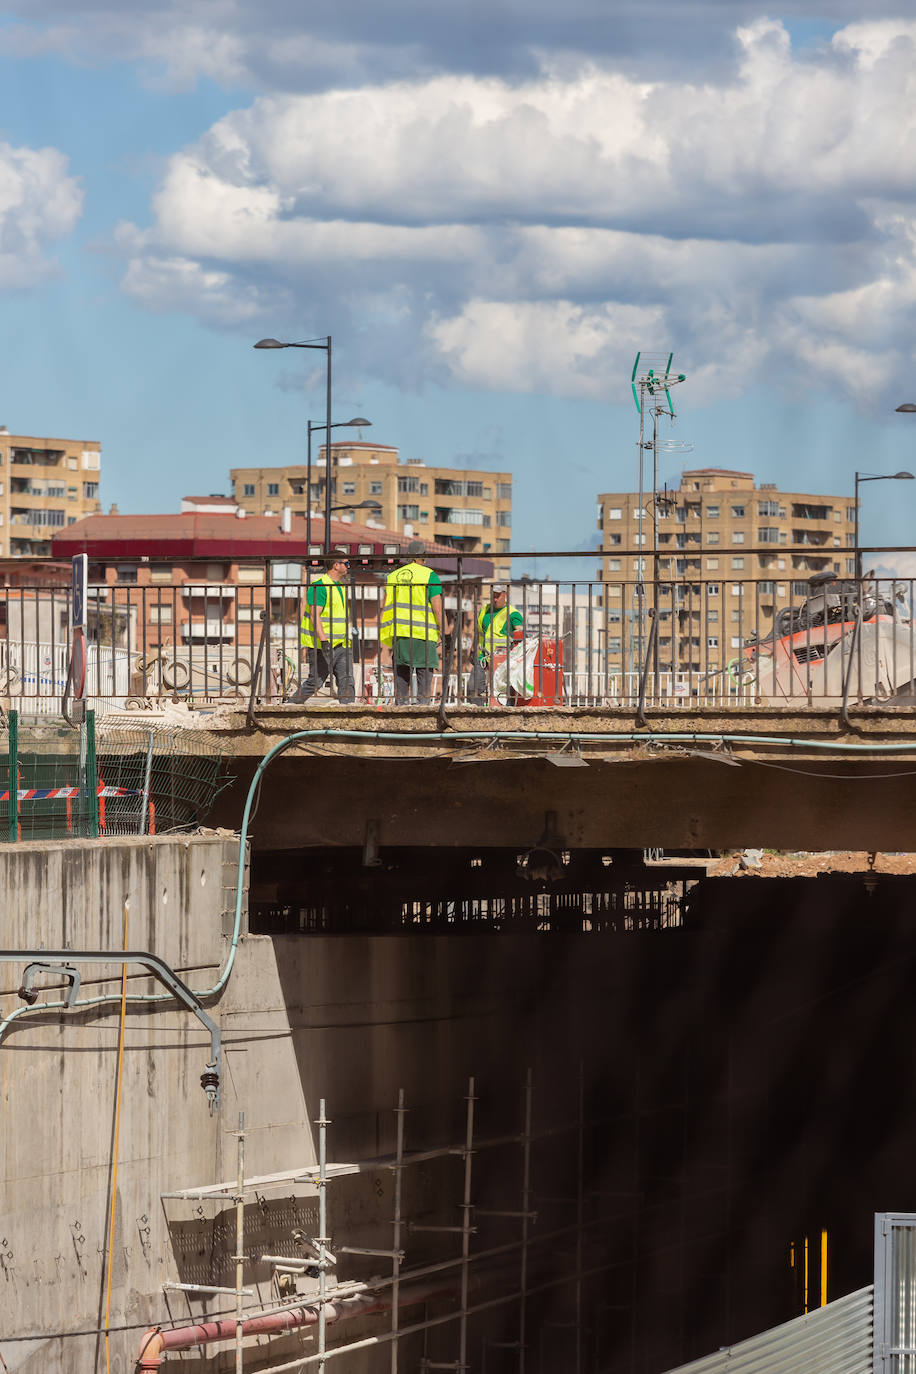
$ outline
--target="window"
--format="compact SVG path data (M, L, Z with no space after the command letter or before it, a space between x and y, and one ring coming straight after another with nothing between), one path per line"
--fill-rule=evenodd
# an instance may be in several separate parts
M854 505L853 507L846 507L846 521L854 524L856 516L856 509Z
M150 565L150 582L154 584L172 583L172 568L168 565L157 565Z
M622 508L607 508L605 514L605 518L608 519L618 520L622 518Z
M720 537L718 531L710 531L707 535L707 543L711 545L718 544Z
M356 484L352 481L344 481L342 485L342 490L344 495L353 495L356 491Z
M422 496L428 496L429 492L429 484L426 482L420 482L419 494Z
M732 517L736 519L741 519L745 517L746 509L744 505L732 505L731 512Z
M718 570L719 564L718 558L707 558L706 565L708 570Z
M847 574L855 574L855 558L847 558L846 563L846 570Z
M497 499L502 500L511 500L512 496L512 483L499 482L497 485ZM619 509L616 515L611 518L621 518Z
M621 652L621 639L618 637L609 637L607 643L608 652L614 654Z
M710 505L706 507L706 517L709 519L715 519L719 518L720 509L718 505Z
M226 574L226 566L221 562L207 562L205 565L205 576L207 582L222 582Z
M419 493L420 483L418 477L398 477L398 490L399 494L410 493Z
M758 501L758 515L761 517L778 517L779 513L779 501L769 500Z
M730 613L730 617L733 622L740 622L742 618L742 613L740 609L733 609Z
M718 609L714 608L706 611L706 618L709 623L718 623L719 615Z
M758 582L758 587L761 594L772 595L774 591L774 582L767 580Z
M507 539L497 539L497 550L500 552L508 552L510 549L510 541Z
M267 495L270 496L275 497L279 495L279 483L272 482L267 484Z
M382 482L375 480L370 482L370 495L375 496L381 495L383 490Z
M84 499L98 499L99 485L101 485L97 482L83 482L83 495ZM59 493L62 497L64 493L61 487ZM48 494L51 495L50 489Z
M758 542L763 543L775 544L779 542L779 529L775 526L763 526L758 528Z
M743 544L745 541L745 533L742 531L732 531L731 542L734 544Z
M419 520L419 509L418 505L399 505L397 509L398 511L398 519L404 521Z
M93 450L84 450L82 453L82 465L84 469L91 470L98 470L100 467L100 452Z
M619 546L622 541L622 535L612 533L607 536L607 544L610 546Z
M483 486L482 482L476 481L468 481L466 485L466 494L468 497L481 498L483 495Z
M118 565L116 571L117 581L121 583L130 584L136 584L138 579L136 566L132 565Z
M637 572L645 571L646 561L644 558L638 558L633 560L633 570Z
M488 501L492 500L492 488L484 485L482 494L484 499Z
M429 514L428 510L422 510L420 513L420 523L428 523L429 518Z
M54 527L63 527L66 523L64 510L49 509L42 512L35 512L35 514L40 514L41 523Z
M798 519L826 520L830 518L832 507L825 505L817 505L805 503L792 503L792 517Z
M732 649L737 649L742 647L742 642L740 637L733 636L730 640L730 645Z
M607 567L609 571L620 571L622 566L621 560L618 558L611 558L607 560Z
M498 514L498 524L503 527L511 527L511 511L500 511Z
M833 513L833 519L835 523L842 523L842 514L840 510L835 510Z
M708 636L707 639L707 648L718 648L719 642L718 636Z
M167 623L171 623L173 618L173 609L171 604L160 604L151 605L149 609L149 618L151 622L160 624Z
M251 483L245 483L243 486L243 496L248 497L254 497L256 490L255 484Z
M638 532L633 535L633 543L637 545L642 545L646 543L647 537L646 533L642 532Z
M744 557L733 557L731 560L731 566L732 570L744 570Z
M248 565L240 565L237 571L237 581L241 584L258 584L264 582L264 567Z
M735 583L731 585L731 595L734 597L741 598L743 591L743 583Z

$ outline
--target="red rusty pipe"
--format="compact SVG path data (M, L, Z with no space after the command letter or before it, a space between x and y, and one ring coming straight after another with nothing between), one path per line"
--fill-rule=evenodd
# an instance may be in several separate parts
M165 1352L172 1350L183 1350L215 1341L234 1339L236 1334L236 1321L234 1317L225 1320L206 1322L164 1331L153 1327L143 1335L139 1356L135 1366L136 1371L160 1370ZM242 1335L274 1335L318 1323L318 1308L304 1305L286 1310L245 1319L242 1324ZM353 1317L363 1316L390 1309L391 1293L384 1296L355 1295L326 1304L326 1322L331 1324ZM452 1279L402 1292L398 1306L408 1306L450 1293L454 1290L456 1281Z

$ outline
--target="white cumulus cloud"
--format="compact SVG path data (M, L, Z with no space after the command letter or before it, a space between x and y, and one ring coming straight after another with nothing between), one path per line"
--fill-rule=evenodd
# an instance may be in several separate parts
M120 226L127 291L158 308L181 308L217 323L259 319L274 333L271 310L349 339L352 356L368 371L408 386L430 381L607 397L638 347L674 346L684 367L694 363L705 392L739 392L756 379L799 378L871 404L913 367L916 314L916 24L856 21L815 53L795 54L782 24L759 18L736 30L736 63L714 81L641 80L605 61L549 66L524 81L456 73L307 95L269 95L219 120L198 142L173 156L154 199L149 226Z
M55 267L49 253L56 242L72 232L81 214L83 194L78 181L69 175L67 158L56 149L19 147L0 141L0 287L21 288L34 285L54 272Z

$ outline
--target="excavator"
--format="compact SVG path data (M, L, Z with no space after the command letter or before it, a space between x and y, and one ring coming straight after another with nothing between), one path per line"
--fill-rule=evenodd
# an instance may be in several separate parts
M793 701L826 706L848 698L865 704L916 705L916 641L913 622L906 606L907 586L898 583L878 584L870 571L860 582L840 580L833 571L821 571L809 577L807 598L797 607L785 607L776 614L770 635L746 641L740 658L731 666L732 676L745 683L754 682L761 704L776 705Z

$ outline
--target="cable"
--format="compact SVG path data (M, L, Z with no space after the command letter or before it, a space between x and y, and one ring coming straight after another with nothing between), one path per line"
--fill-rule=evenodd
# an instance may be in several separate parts
M916 776L916 770L901 770L896 772L864 774L832 773L822 772L800 768L794 768L790 766L764 760L735 756L742 765L754 765L803 776L815 778L862 781L886 779L901 777Z

